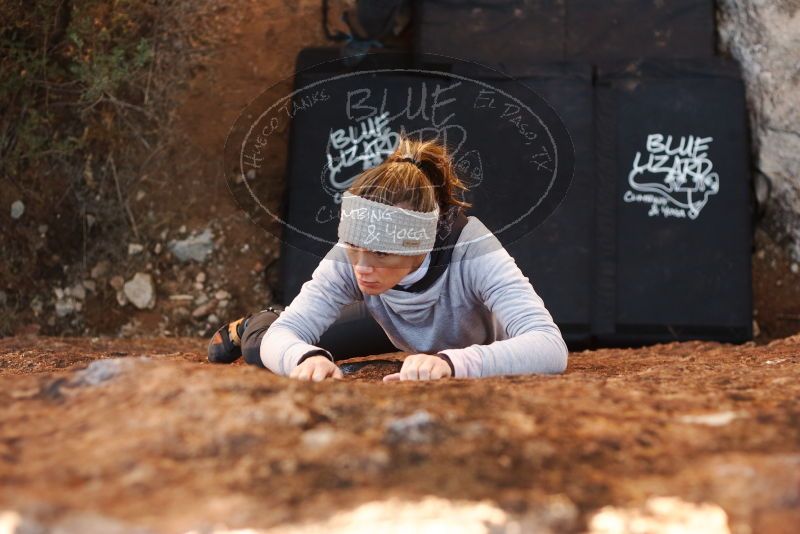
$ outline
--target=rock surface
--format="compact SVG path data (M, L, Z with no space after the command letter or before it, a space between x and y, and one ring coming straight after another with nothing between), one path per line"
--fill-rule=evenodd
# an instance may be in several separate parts
M718 22L719 39L722 50L728 52L741 64L746 84L751 117L751 124L758 167L771 178L773 191L769 205L772 231L787 235L792 243L791 251L795 261L800 260L800 76L797 69L800 64L800 0L765 1L755 2L751 0L719 0L717 4L719 13Z
M700 520L718 532L780 534L800 520L800 335L761 346L690 342L623 350L572 352L566 374L384 383L381 376L395 372L402 353L351 359L376 364L353 368L343 379L312 383L295 381L243 363L213 365L205 362L206 339L178 338L131 339L19 337L0 340L0 520L65 534L103 532L344 532L360 526L402 525L420 532L479 532L626 533L688 528ZM605 507L605 522L591 522Z

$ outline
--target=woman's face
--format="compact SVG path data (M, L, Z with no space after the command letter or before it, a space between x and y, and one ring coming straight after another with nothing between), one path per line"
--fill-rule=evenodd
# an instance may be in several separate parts
M377 295L392 288L404 277L418 268L424 260L426 254L416 255L402 255L377 252L366 249L347 243L346 251L350 262L353 266L356 280L359 287L364 294Z

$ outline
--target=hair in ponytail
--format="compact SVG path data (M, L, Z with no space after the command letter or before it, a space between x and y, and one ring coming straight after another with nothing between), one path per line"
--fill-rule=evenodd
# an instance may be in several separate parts
M436 140L413 140L401 135L396 149L384 162L359 174L348 189L350 193L389 205L405 204L408 209L425 212L434 210L438 205L441 217L457 208L470 208L471 204L463 200L463 194L469 190L458 177L446 147Z

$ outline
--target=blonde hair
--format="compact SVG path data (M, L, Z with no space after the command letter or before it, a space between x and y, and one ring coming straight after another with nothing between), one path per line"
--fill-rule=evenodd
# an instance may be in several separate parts
M462 195L469 190L457 175L447 149L435 139L429 140L413 140L401 134L397 147L393 153L382 163L359 174L348 189L350 193L389 205L407 204L408 209L426 212L439 207L440 217L456 207L469 208L471 204L463 200ZM410 157L414 162L402 160Z

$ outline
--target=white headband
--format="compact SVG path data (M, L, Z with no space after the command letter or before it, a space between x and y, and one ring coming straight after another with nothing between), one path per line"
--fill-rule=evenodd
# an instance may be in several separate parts
M433 211L423 212L406 209L374 201L345 191L342 198L338 235L340 241L370 250L394 254L407 255L425 254L434 248L439 212L438 206Z

